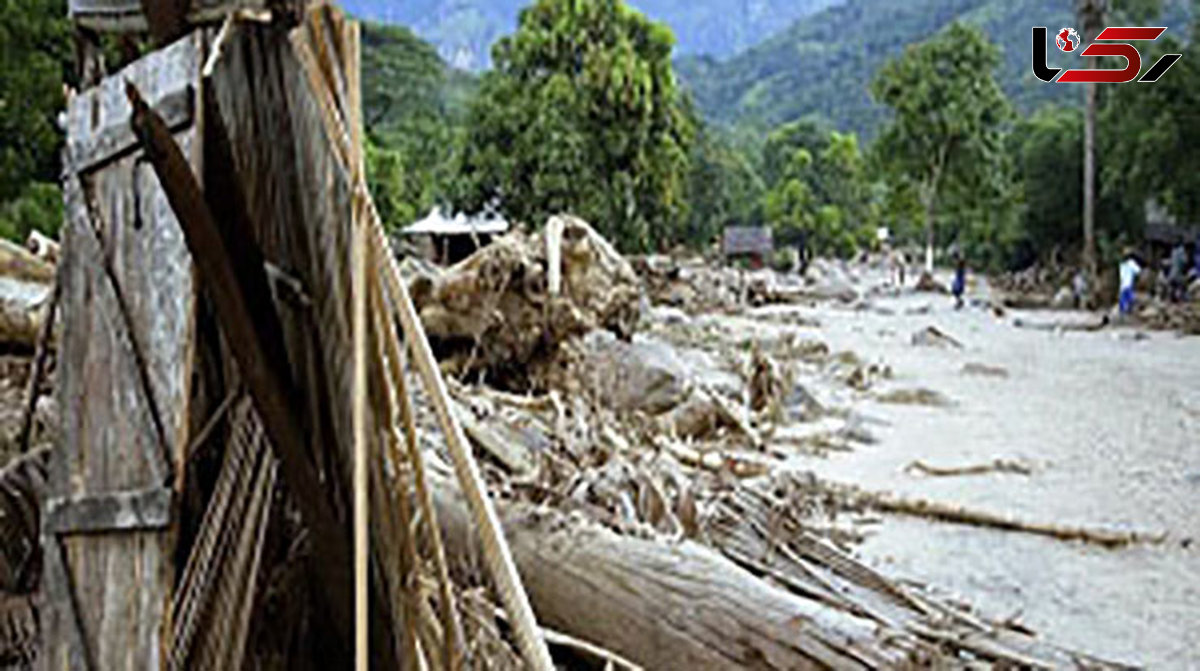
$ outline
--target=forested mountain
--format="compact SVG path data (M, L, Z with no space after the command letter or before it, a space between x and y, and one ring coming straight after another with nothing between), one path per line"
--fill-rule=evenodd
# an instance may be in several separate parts
M677 53L729 56L754 45L788 26L791 21L836 4L842 0L636 0L629 3L655 20L666 22L673 30L677 39ZM462 69L477 70L490 66L490 47L497 39L515 30L518 12L528 4L527 0L415 0L404 2L389 0L344 0L343 5L350 12L364 18L383 22L408 24L423 38L432 43L447 62Z
M980 27L988 38L1001 49L1002 63L996 77L1019 111L1029 112L1048 102L1074 106L1082 99L1078 87L1043 84L1032 76L1030 64L1031 27L1043 25L1055 29L1075 25L1071 0L851 0L797 21L781 33L744 52L724 61L708 57L683 57L677 68L706 117L719 121L746 123L764 128L810 115L823 117L836 127L872 137L885 113L870 99L867 88L875 71L888 59L899 54L906 45L923 41L957 20ZM1186 0L1168 0L1164 23L1177 38L1187 36ZM1050 48L1051 65L1068 67L1079 58Z

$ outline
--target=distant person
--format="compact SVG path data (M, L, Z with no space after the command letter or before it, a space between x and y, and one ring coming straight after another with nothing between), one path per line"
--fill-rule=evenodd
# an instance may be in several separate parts
M965 258L961 252L955 253L955 270L954 279L952 285L952 292L956 300L955 308L960 309L964 306L963 295L965 291L966 275L966 263Z
M905 257L903 251L893 247L888 250L887 257L887 261L889 277L889 282L893 282L899 288L903 288L905 283Z
M1192 276L1195 278L1200 278L1200 236L1196 240L1193 244L1192 253L1193 253Z
M806 230L800 229L797 235L796 242L799 270L799 275L805 275L811 259L811 253L808 243L808 235Z
M1174 302L1182 300L1186 292L1188 255L1184 246L1181 242L1173 250L1170 256L1167 277L1169 299Z
M1125 315L1131 314L1134 303L1136 280L1142 269L1133 251L1128 251L1125 255L1123 260L1119 266L1119 298L1118 305L1120 314Z
M1086 306L1088 298L1088 282L1086 274L1082 269L1078 269L1075 273L1072 279L1072 292L1074 303L1076 309L1081 309Z

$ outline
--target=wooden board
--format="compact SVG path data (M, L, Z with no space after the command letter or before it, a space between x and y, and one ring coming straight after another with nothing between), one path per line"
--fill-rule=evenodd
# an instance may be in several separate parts
M169 524L170 502L188 437L189 389L192 368L195 292L192 266L181 231L149 165L124 138L131 112L123 90L125 80L134 82L153 104L172 109L199 110L199 76L203 54L202 38L196 33L136 62L68 102L68 159L66 188L67 215L61 265L63 331L60 352L58 393L63 410L62 443L51 459L48 489L56 509L43 526L48 603L43 615L44 647L40 665L47 669L158 669L164 652L165 612L173 586L174 540ZM177 137L198 169L200 134L193 114L176 115Z
M69 16L79 25L94 30L108 32L145 32L148 27L147 22L142 10L142 0L69 0ZM195 25L219 20L227 13L236 9L263 9L267 4L266 0L191 0L191 7L188 16L188 23Z

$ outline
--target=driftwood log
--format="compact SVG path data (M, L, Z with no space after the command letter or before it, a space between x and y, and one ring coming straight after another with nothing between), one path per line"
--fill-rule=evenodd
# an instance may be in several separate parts
M821 668L856 669L896 666L911 658L915 650L906 636L890 636L873 622L831 608L770 585L713 550L692 541L671 542L619 535L594 523L551 510L512 505L501 510L506 535L539 623L606 648L648 669L733 669L770 670ZM476 565L474 534L467 508L448 478L435 478L435 501L448 552L455 567Z
M6 240L0 240L0 345L22 349L32 349L37 342L51 301L55 276L55 266L39 258L24 248Z

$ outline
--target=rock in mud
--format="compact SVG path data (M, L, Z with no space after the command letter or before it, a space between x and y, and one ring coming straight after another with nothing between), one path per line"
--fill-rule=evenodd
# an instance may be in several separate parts
M968 362L962 366L961 372L963 375L996 378L1008 378L1009 374L1008 370L999 366L995 366L974 362Z
M944 395L936 391L924 388L915 388L913 389L900 389L880 394L875 397L878 402L889 404L906 405L915 405L935 407L946 407L952 405L951 401Z
M950 348L961 349L963 346L961 342L932 325L925 328L912 334L911 342L913 346L931 347Z

